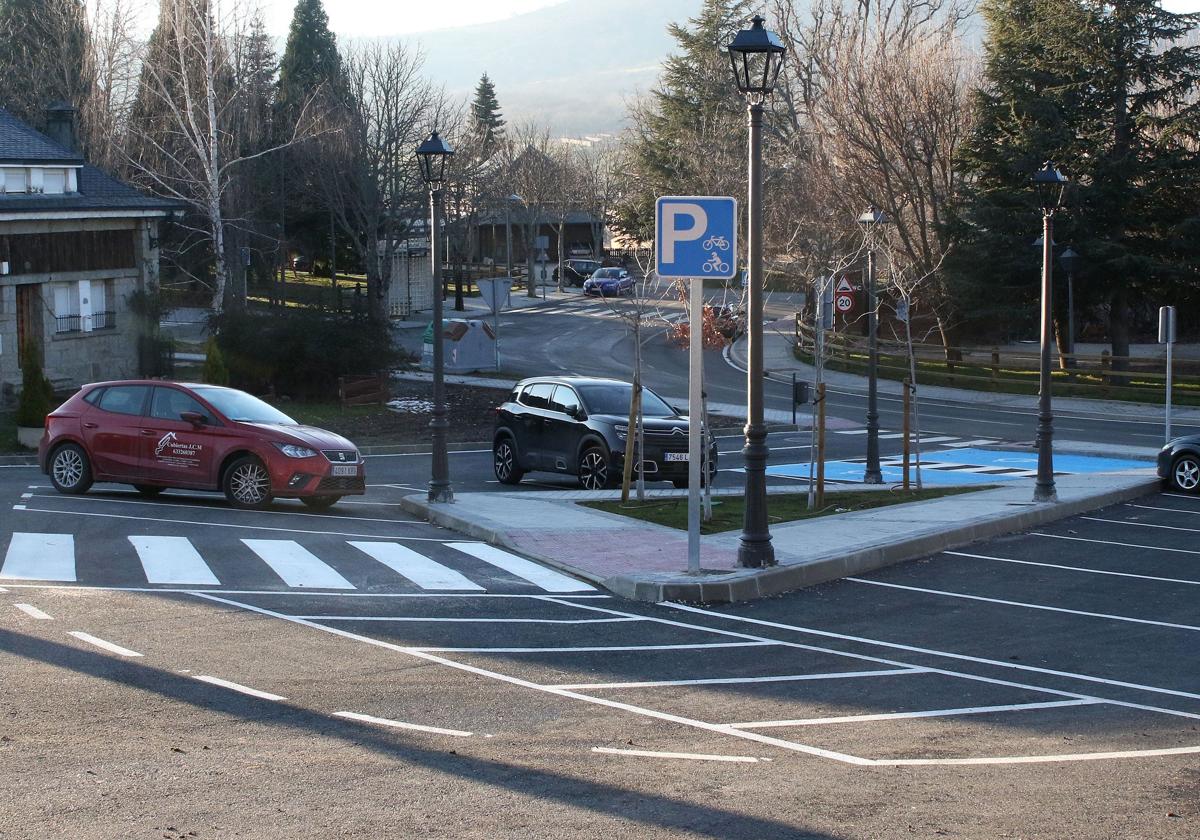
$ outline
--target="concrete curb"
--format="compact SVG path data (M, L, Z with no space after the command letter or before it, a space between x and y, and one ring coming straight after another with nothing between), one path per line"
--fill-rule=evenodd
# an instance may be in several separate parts
M1045 505L1031 505L1020 512L986 515L941 531L904 538L842 553L825 554L801 564L740 571L699 580L683 575L620 576L605 581L604 586L614 593L629 599L649 602L674 601L705 603L728 603L772 596L893 565L959 547L977 541L1024 530L1139 497L1160 487L1161 481L1156 478L1135 483L1130 486L1071 501Z
M1162 486L1158 478L1148 478L1128 486L1070 501L1047 505L1029 505L1018 512L984 515L937 532L906 537L844 552L831 552L801 564L711 573L699 578L681 574L624 575L606 578L519 545L500 530L485 526L455 513L452 506L431 506L423 496L406 496L399 501L403 509L432 523L516 552L600 586L621 597L644 602L729 603L768 597L893 565L1009 533L1024 530L1139 497Z

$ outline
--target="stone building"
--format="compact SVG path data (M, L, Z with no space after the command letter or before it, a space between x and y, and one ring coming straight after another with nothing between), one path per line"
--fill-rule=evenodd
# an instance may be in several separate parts
M48 109L48 133L41 134L0 108L0 386L7 394L20 387L22 354L32 345L41 356L46 375L61 390L92 381L138 375L138 323L128 305L132 294L157 281L159 222L181 209L177 203L148 197L86 163L78 150L74 107L58 103Z

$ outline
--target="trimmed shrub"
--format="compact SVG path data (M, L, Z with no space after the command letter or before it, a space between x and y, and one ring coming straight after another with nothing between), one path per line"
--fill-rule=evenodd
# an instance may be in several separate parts
M328 399L336 397L338 376L369 375L395 366L404 355L393 346L389 325L312 311L254 312L230 309L215 322L217 340L229 375L229 385L256 393L273 392L299 399Z
M216 338L209 338L206 345L206 355L202 375L203 381L209 384L225 386L229 384L229 373Z

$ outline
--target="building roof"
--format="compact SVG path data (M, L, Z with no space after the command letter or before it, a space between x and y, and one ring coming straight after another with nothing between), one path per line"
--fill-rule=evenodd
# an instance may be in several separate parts
M83 163L82 156L59 145L0 107L0 164L34 165L60 163Z
M59 145L0 108L0 165L52 166L59 165L78 167L78 192L58 195L50 194L7 195L0 199L0 215L27 213L33 215L55 212L104 211L168 212L184 209L181 202L146 195L95 167L84 162L81 156Z

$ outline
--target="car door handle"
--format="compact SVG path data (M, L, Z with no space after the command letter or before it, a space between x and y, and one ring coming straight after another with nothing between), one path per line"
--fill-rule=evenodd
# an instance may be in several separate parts
M83 423L83 428L88 429L93 429L98 428L98 424L90 422Z
M146 436L154 436L158 434L157 430L143 429L141 431L141 435Z

